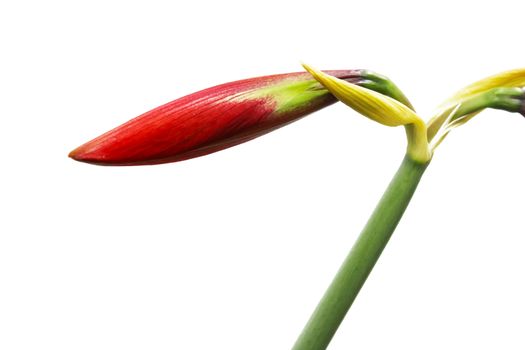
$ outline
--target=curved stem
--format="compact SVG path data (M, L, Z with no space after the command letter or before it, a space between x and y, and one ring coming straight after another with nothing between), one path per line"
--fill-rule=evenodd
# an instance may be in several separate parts
M451 105L445 109L438 115L429 121L427 127L427 135L429 142L444 128L454 122L462 118L466 118L464 121L468 120L484 109L489 108L497 109L512 112L518 112L525 116L525 91L523 88L511 87L502 87L500 88L494 88L469 97L459 101L457 105Z
M402 163L389 185L370 218L344 262L294 345L292 350L322 350L326 348L335 333L382 252L403 214L428 164L416 162L406 155Z

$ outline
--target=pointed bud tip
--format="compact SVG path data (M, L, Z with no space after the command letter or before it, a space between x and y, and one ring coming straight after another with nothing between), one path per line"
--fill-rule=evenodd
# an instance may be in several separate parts
M68 157L76 161L83 162L92 163L92 159L91 162L88 156L87 158L87 153L83 148L83 146L80 146L71 151L68 155Z
M79 156L80 152L79 153L79 148L77 148L75 149L70 152L69 151L68 157L74 160L81 160Z
M99 165L113 165L106 159L101 155L95 152L84 144L84 145L78 147L71 151L68 155L68 157L76 161L90 164Z

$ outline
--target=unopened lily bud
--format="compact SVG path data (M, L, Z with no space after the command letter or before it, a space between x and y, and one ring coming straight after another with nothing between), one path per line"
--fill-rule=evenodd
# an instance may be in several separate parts
M252 139L299 119L310 113L322 109L338 100L307 72L266 76L233 82L206 89L173 101L143 114L79 147L69 154L75 160L102 165L135 165L174 162L204 155L230 147ZM359 84L362 80L362 70L335 70L326 73L339 78Z

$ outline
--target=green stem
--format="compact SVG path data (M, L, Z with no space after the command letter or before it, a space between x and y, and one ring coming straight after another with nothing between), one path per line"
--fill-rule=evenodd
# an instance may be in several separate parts
M472 117L474 113L478 113L487 108L499 109L510 112L518 112L524 115L525 107L525 91L521 88L504 87L500 88L495 88L483 92L462 100L458 108L450 119L448 124L462 117L468 116ZM445 125L444 124L449 117L449 113L453 112L454 106L450 106L450 109L445 109L444 113L440 114L437 118L432 119L427 126L427 131L428 141L431 141Z
M489 91L476 95L471 98L464 101L456 112L452 119L453 120L468 114L478 112L486 108L491 108L503 110L511 112L520 112L523 105L524 91L520 88L495 88Z
M328 345L382 252L403 214L429 162L423 164L412 160L409 156L405 156L402 164L389 185L370 218L344 262L294 345L293 350L321 350L326 349Z

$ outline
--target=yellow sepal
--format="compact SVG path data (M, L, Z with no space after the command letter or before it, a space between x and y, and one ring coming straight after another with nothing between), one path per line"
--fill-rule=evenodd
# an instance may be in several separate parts
M468 86L462 89L444 102L443 105L456 105L465 99L480 93L488 91L494 88L505 87L521 87L525 86L525 68L521 68L507 71L488 77L471 84Z
M411 155L413 159L422 162L427 162L432 157L428 146L426 125L422 119L413 111L403 104L389 97L379 93L345 81L329 75L313 68L303 63L303 66L313 77L342 102L366 117L384 125L391 126L406 126L408 142L408 148L407 152Z
M487 77L469 85L459 91L441 104L437 111L428 123L428 139L431 140L440 132L442 138L453 128L462 125L482 111L478 111L464 116L460 120L456 120L450 125L444 125L446 120L451 115L452 111L462 104L466 100L474 96L496 88L506 88L521 87L525 86L525 68L521 68L507 71ZM444 127L447 129L444 133L439 131Z

